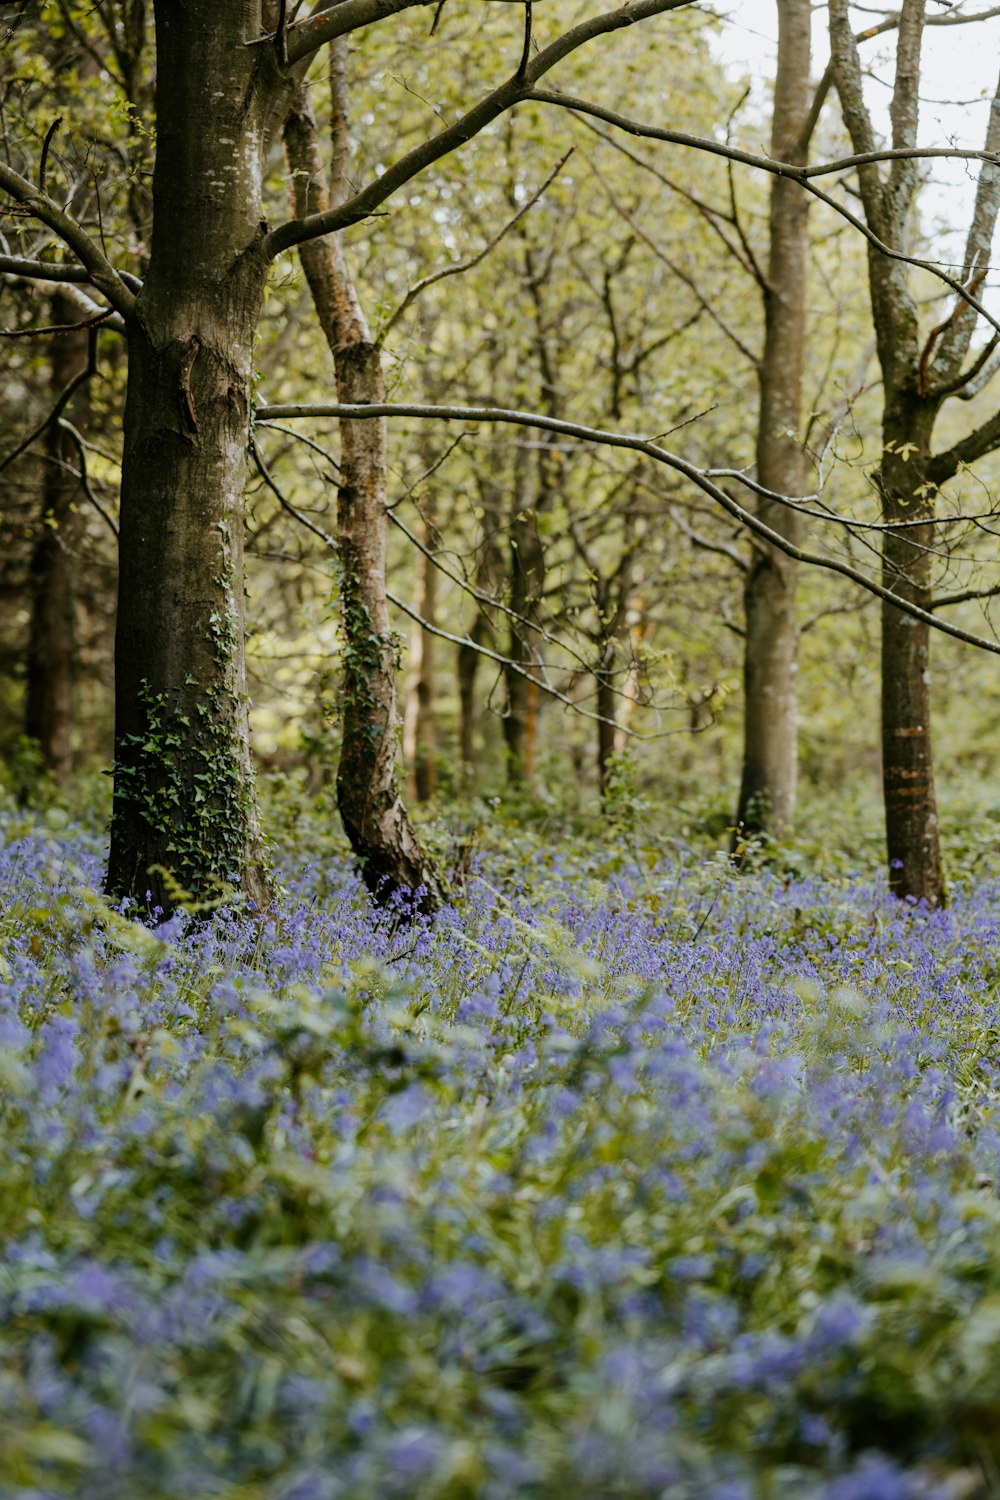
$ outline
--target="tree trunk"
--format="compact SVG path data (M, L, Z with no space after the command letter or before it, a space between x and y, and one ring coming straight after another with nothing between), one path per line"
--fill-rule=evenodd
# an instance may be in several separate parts
M420 907L431 911L446 898L442 878L415 834L399 792L397 770L396 644L391 630L385 591L387 437L385 420L341 421L341 466L338 499L338 567L343 640L342 743L337 778L338 809L369 892L383 902L398 890L421 891ZM375 404L385 400L380 351L371 338L338 235L301 245L300 254L320 323L334 358L339 402ZM330 198L316 124L306 90L300 87L287 118L284 137L292 179L293 207L297 217L325 210ZM345 47L340 41L331 48L331 78L335 127L335 172L342 181L345 169L346 109Z
M776 547L756 540L745 586L746 629L744 663L745 708L743 765L737 819L743 833L784 834L794 820L797 778L797 667L798 633L796 618L797 563ZM806 339L806 292L808 236L808 199L797 183L774 176L770 202L770 249L765 304L765 346L759 369L760 408L756 450L757 482L776 493L797 497L805 490L806 460L800 439L803 371ZM778 0L779 44L770 147L777 160L793 160L810 102L810 6L807 0ZM766 524L797 546L801 535L801 517L791 508L761 499L756 512Z
M619 726L623 716L621 712L627 701L626 692L616 690L614 677L620 647L628 641L628 600L633 569L632 550L632 527L630 521L626 528L625 551L617 575L602 585L598 600L598 609L604 632L599 644L600 658L596 674L597 750L598 785L602 800L606 798L610 788L609 780L612 757L622 753L625 738Z
M271 49L249 46L253 8L238 0L190 5L161 0L156 6L158 142L153 182L154 220L149 269L129 327L129 374L124 426L116 667L115 787L107 890L117 898L132 896L169 910L178 898L172 879L197 899L212 894L219 879L229 882L259 908L269 901L269 889L257 816L248 726L243 567L244 492L254 339L268 267L260 248L264 232L261 203L268 106L277 98Z
M72 733L74 721L75 624L73 551L81 529L80 506L86 502L80 482L69 470L79 460L69 435L53 420L46 437L46 460L40 533L30 561L31 615L27 662L25 734L39 745L43 765L61 785L66 783L72 770ZM87 369L91 332L78 328L54 337L51 361L51 393L54 405L68 386ZM79 316L73 303L57 292L51 300L52 322L58 326L77 323ZM79 418L86 398L82 394L71 411Z
M404 748L411 779L410 794L418 802L428 802L435 794L437 783L436 721L434 712L436 639L432 631L417 624L414 631L413 678L404 721ZM436 622L438 569L432 557L422 552L419 561L419 586L417 611L432 627ZM428 495L424 500L424 512L421 527L423 545L429 553L434 546L437 534L432 519L432 500Z
M458 647L457 662L457 672L460 706L460 754L464 786L471 786L476 766L475 735L477 712L475 685L480 656L475 646L485 644L491 633L489 621L481 609L477 614L468 633L471 644Z
M538 670L537 635L530 625L537 620L545 575L544 552L538 530L530 450L520 441L517 446L514 483L513 514L510 525L510 625L509 658L521 671L505 666L506 707L503 725L507 756L507 777L512 787L529 786L534 781L539 691L534 679Z
M869 290L884 393L882 459L876 479L884 522L907 525L883 532L882 571L884 584L900 596L927 609L931 601L930 548L934 539L935 489L928 481L932 432L943 397L965 357L974 323L961 303L925 344L920 335L918 309L905 266L868 246ZM898 896L940 905L947 899L941 859L932 756L928 627L885 603L882 607L882 757L890 889ZM867 222L880 239L902 250L907 249L914 198L919 185L918 162L903 153L883 170L871 163L860 168L858 180ZM905 0L899 15L896 74L891 107L892 145L902 153L916 144L918 133L920 59L924 22L924 0ZM830 0L831 55L844 118L856 153L871 152L876 138L863 96L863 77L846 0ZM966 251L965 277L969 279L982 251L992 240L997 203L990 178L981 178ZM989 133L986 148L995 150L1000 140ZM944 336L935 352L935 336Z
M476 761L475 732L478 714L475 693L475 683L480 656L475 647L493 641L496 633L494 623L486 605L480 603L468 634L472 645L458 647L457 665L460 705L460 753L462 765L463 788L468 791L473 786ZM480 479L480 492L482 503L482 539L478 557L475 579L478 592L495 598L500 591L503 563L498 541L502 526L502 491L500 483L491 476Z
M598 744L597 753L598 785L602 801L607 798L609 790L609 772L612 759L618 752L618 735L614 722L616 716L617 700L611 675L615 657L615 641L609 638L604 644L602 655L602 670L597 673L596 712L600 717L597 727Z
M890 889L897 895L923 900L934 906L943 904L946 895L939 836L931 736L930 627L884 602L882 606L882 692L881 713L883 780ZM882 581L891 591L927 610L931 604L931 549L934 538L934 503L929 487L920 495L925 479L925 466L935 410L912 400L887 402L883 426L885 452L878 479L884 521L906 523L904 530L888 530L883 534ZM913 522L926 518L927 526L914 527Z

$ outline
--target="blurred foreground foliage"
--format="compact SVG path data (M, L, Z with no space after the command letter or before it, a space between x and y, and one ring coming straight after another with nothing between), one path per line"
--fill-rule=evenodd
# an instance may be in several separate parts
M256 923L223 909L150 928L110 909L99 895L102 837L78 808L50 796L0 809L0 1309L0 1496L360 1500L370 1497L824 1497L829 1500L991 1495L1000 1463L999 898L989 817L980 809L977 836L955 815L953 908L932 914L890 902L862 848L844 852L827 827L786 848L755 852L756 871L737 875L718 851L710 806L677 810L684 837L653 833L634 804L614 824L516 823L495 806L462 832L428 820L427 832L461 867L454 905L432 927L372 908L333 837L324 797L304 799L286 777L269 792L287 893Z

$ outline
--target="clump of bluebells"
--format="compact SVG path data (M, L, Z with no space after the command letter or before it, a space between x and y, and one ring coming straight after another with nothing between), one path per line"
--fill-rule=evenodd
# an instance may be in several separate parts
M454 904L431 925L398 909L377 913L344 862L326 859L293 876L277 910L254 922L219 909L209 921L137 924L97 897L101 851L85 836L19 815L0 826L0 1123L0 1494L9 1500L210 1497L232 1500L511 1500L515 1497L897 1500L987 1494L1000 1460L1000 1207L998 960L1000 886L961 891L945 914L901 907L862 879L784 881L657 850L640 860L533 845L482 855Z

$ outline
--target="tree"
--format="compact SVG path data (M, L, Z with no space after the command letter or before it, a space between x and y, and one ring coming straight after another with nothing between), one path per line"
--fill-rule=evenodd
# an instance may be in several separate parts
M921 53L925 22L925 0L904 0L900 13L895 78L891 106L893 159L883 168L876 160L858 166L858 180L867 225L878 243L868 242L869 291L883 385L882 456L874 478L883 517L882 580L887 593L930 611L933 606L932 571L937 491L961 466L1000 446L1000 418L994 417L943 452L931 451L935 423L946 400L969 391L998 342L996 337L970 363L970 344L982 309L974 297L985 276L1000 203L1000 178L989 160L981 167L956 298L949 314L927 333L921 330L917 297L906 259L914 235L913 215L920 174L916 157ZM902 612L889 597L882 605L882 758L890 887L897 895L939 904L945 900L931 743L930 624ZM846 126L856 154L877 153L876 135L864 96L861 65L846 0L830 0L832 66ZM987 126L985 153L1000 151L1000 85Z
M79 424L85 410L87 377L93 373L96 330L80 326L74 304L58 290L50 301L53 326L65 330L53 338L51 358L52 414L47 425L45 444L46 457L41 520L31 558L31 617L26 669L25 734L38 745L43 764L62 785L68 780L73 764L74 681L76 673L74 585L73 558L80 533L84 495L77 464L78 450L62 419L76 391L79 407L70 412Z
M385 585L387 529L387 434L385 421L368 423L345 420L340 423L341 439L337 517L337 581L343 637L343 680L340 697L342 740L337 776L337 796L341 819L369 889L377 899L402 888L421 893L421 905L432 910L445 896L440 875L415 834L398 788L397 761L396 645L390 627ZM318 317L333 356L339 400L377 405L385 396L380 343L372 339L339 234L302 243L300 254ZM293 210L299 220L328 211L331 201L317 125L305 86L299 86L285 123L284 138L292 182ZM334 174L340 193L347 186L349 157L347 60L342 38L332 45L330 70Z
M743 761L737 819L743 833L771 832L780 836L790 829L794 816L797 779L797 648L796 591L798 564L775 545L755 541L745 584L744 705ZM806 292L808 249L808 197L798 183L783 177L772 178L769 217L770 248L766 274L761 279L765 328L763 351L757 365L760 398L756 447L756 474L760 486L787 497L804 494L808 461L802 444L802 383L806 349ZM811 6L808 0L777 0L779 31L770 148L777 161L799 162L808 143L802 139L810 109ZM801 541L802 518L794 508L759 499L758 514L794 546Z

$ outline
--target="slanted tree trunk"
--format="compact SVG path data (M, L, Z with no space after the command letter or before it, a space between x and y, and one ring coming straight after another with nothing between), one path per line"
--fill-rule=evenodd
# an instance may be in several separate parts
M797 777L797 672L798 630L796 618L797 563L774 545L755 539L745 587L744 718L744 753L737 819L743 833L784 834L794 820ZM759 367L760 406L756 450L757 479L765 488L790 497L804 494L807 466L801 440L802 382L806 341L806 298L809 200L798 184L781 177L770 179L770 250L764 298L766 339ZM793 161L810 103L810 41L811 11L809 0L778 0L779 44L771 130L771 152L780 161ZM756 507L761 520L797 546L801 537L801 518L793 509L762 499Z
M46 438L46 453L40 533L30 563L31 614L27 661L25 734L38 744L43 765L61 785L68 780L73 764L74 685L75 665L74 549L81 530L81 506L86 502L80 482L72 471L78 460L71 438L56 419L51 422ZM51 391L54 405L88 366L90 331L80 328L53 337L51 360ZM62 327L80 321L74 304L58 292L51 299L52 323ZM85 385L69 411L79 419L85 406Z
M422 890L422 908L432 910L446 897L441 876L416 836L399 791L397 769L396 645L390 626L385 588L387 526L386 511L387 437L385 420L341 421L341 465L338 498L338 572L343 639L342 742L337 778L338 811L369 891L381 901L400 889ZM300 253L317 314L334 359L338 399L342 403L377 404L385 399L380 351L372 340L338 235L301 245ZM331 200L316 123L305 88L299 88L286 121L284 139L292 180L293 208L298 217L325 210ZM345 46L339 41L331 48L331 82L334 116L334 169L337 180L344 180L347 133Z
M133 896L168 909L175 903L172 885L155 867L164 867L194 896L211 895L215 880L228 880L260 908L270 897L256 810L249 740L244 638L243 521L253 342L269 265L264 255L261 192L269 108L277 96L271 49L251 46L245 0L213 0L210 6L159 0L156 7L158 141L153 182L154 220L148 273L129 324L129 378L125 413L120 536L120 587L116 642L115 787L107 890L113 897Z

